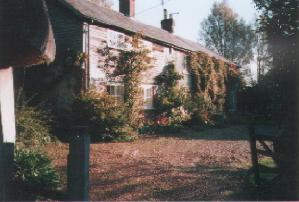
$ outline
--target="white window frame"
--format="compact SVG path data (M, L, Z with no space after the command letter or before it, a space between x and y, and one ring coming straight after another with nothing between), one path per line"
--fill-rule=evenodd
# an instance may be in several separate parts
M124 85L120 84L107 84L107 90L109 94L110 95L117 98L119 101L123 102L124 100ZM108 89L109 87L109 91ZM112 90L113 89L115 90Z
M154 97L157 86L158 85L143 85L143 106L145 110L150 110L154 109Z

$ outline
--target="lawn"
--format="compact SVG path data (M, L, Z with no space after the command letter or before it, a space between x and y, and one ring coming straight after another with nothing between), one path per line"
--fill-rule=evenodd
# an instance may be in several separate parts
M244 126L236 126L232 127L219 129L211 129L201 132L187 131L183 132L179 135L152 136L143 136L136 141L128 143L100 143L91 145L90 174L90 200L122 200L132 200L136 201L143 200L244 200L271 199L271 194L264 198L258 193L255 186L249 184L248 175L248 170L251 166L249 144L247 140L247 128ZM66 169L66 163L68 148L67 144L47 145L46 150L53 160L55 166L65 177Z

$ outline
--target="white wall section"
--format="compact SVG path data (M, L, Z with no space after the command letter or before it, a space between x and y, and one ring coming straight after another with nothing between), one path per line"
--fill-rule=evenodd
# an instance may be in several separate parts
M15 119L15 110L14 99L13 70L11 66L10 68L0 69L0 103L1 121L3 136L3 142L6 143L15 143L16 138Z

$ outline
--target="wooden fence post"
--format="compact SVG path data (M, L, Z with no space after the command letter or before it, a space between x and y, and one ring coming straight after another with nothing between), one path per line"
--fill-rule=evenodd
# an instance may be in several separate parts
M260 183L259 168L257 152L256 141L257 143L256 139L254 127L252 124L249 128L249 133L251 153L251 157L253 168L255 182L258 186Z
M0 201L6 201L11 199L11 192L12 190L11 183L13 167L14 151L14 144L12 143L0 143Z
M74 127L74 134L71 138L70 142L68 160L68 170L67 168L68 174L67 180L68 194L68 199L75 201L89 201L89 166L90 144L90 136L87 132L86 127Z

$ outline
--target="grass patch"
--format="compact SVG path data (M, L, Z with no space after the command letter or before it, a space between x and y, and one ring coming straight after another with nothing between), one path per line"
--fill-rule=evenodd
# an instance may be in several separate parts
M260 178L264 181L268 182L274 179L278 174L278 168L276 164L272 158L270 157L264 157L259 160L259 168ZM254 177L253 173L252 175L249 176L249 181L251 184L255 184Z
M260 165L271 168L277 168L277 166L273 159L270 157L265 157L261 159L260 158L259 163Z
M138 138L135 136L120 136L115 138L111 141L115 143L118 142L132 142L136 140Z
M277 166L273 159L270 157L263 157L263 158L259 160L260 168L260 177L263 179L267 181L271 181L273 179L277 176Z

